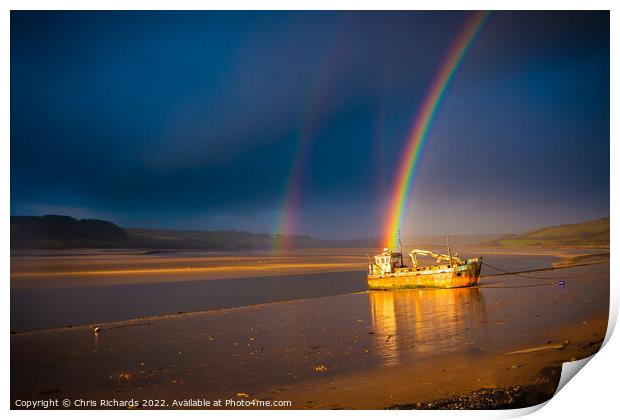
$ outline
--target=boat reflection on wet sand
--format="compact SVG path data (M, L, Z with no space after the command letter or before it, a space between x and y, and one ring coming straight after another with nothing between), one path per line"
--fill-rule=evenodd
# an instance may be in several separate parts
M382 358L385 365L393 365L398 364L403 353L407 354L448 352L466 348L474 342L473 332L476 327L484 326L486 322L484 299L478 288L461 288L457 289L428 289L368 292L368 296L373 327L375 331L376 347Z

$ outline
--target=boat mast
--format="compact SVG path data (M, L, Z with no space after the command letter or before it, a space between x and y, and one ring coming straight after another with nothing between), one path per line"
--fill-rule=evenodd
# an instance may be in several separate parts
M450 236L448 235L446 240L447 242L447 246L449 258L449 264L452 265L452 253L450 245Z
M403 267L403 258L402 243L401 239L400 228L398 228L399 245L400 257L400 266Z

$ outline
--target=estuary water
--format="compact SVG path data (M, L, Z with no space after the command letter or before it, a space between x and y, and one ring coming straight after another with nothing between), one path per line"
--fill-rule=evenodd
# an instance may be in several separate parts
M339 295L366 291L366 255L323 255L319 252L291 256L274 261L254 255L248 262L238 255L226 256L182 251L160 255L124 254L78 255L54 254L12 256L11 301L11 332L18 332L90 324L180 313L238 307L265 303ZM514 271L549 267L557 258L546 256L485 255L485 261L494 266ZM310 273L275 274L261 273L252 276L254 266L272 264L276 273L279 267L290 267L293 272L297 264L305 264L309 261L316 263L316 271ZM512 286L515 280L502 277L483 277L498 271L483 266L481 286ZM481 291L450 292L446 296L472 296L472 301L481 301L476 296L492 295L498 291ZM186 269L191 273L177 273L175 267L206 267L204 271ZM332 269L329 264L340 264L343 260L347 271L318 271ZM371 307L383 306L379 302L393 295L380 293ZM209 269L228 268L220 274L218 279ZM398 306L401 296L396 293L393 298ZM428 292L427 297L434 293L443 296L440 292ZM518 278L529 284L531 279ZM246 277L235 278L240 273ZM306 269L314 270L312 265Z

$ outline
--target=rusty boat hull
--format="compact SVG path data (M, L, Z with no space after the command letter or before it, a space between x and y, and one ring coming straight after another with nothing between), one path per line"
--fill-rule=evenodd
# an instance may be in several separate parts
M464 264L454 265L439 265L413 268L405 267L396 269L394 272L382 274L368 274L368 290L387 290L404 289L427 288L457 288L474 286L478 284L482 263L482 257L467 259Z

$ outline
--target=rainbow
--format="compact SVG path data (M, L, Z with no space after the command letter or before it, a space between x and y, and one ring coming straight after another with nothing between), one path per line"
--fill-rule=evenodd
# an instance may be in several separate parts
M338 67L338 60L346 43L344 37L347 33L341 28L347 28L344 24L334 36L330 46L321 58L311 90L311 94L304 110L301 127L297 137L297 147L283 191L283 198L274 228L275 238L272 245L274 249L288 248L290 244L288 242L290 235L300 234L298 228L302 204L302 186L308 173L308 163L313 141L316 136L316 129L325 107L323 102L328 100L330 85L333 81L334 73Z
M323 92L322 85L327 76L321 76L314 91L306 109L303 126L298 137L297 147L284 188L283 201L281 207L281 213L276 223L275 232L276 236L273 244L273 248L288 248L289 245L287 236L295 234L301 208L301 186L304 182L304 177L307 172L307 160L310 155L311 144L314 136L314 126L319 118L320 103L325 98L321 97Z
M386 245L393 249L397 247L399 228L405 211L414 174L419 163L421 152L425 143L431 125L448 87L465 54L473 42L488 17L489 12L475 12L466 24L462 32L455 42L425 97L419 112L411 127L407 140L406 149L397 171L395 187L389 202L388 215L384 231Z

